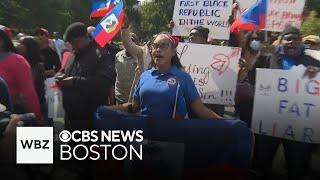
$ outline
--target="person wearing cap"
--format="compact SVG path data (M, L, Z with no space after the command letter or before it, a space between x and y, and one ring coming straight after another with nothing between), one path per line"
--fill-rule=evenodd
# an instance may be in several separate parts
M72 50L69 55L66 63L63 69L55 76L57 85L61 88L63 95L63 105L65 112L66 129L70 130L83 129L93 129L93 123L94 113L100 105L107 105L107 98L108 92L115 80L115 73L114 69L110 68L107 61L100 53L99 49L94 42L90 41L86 26L82 23L78 22L70 25L67 28L64 35L64 41L69 42L72 46Z
M59 56L60 62L62 61L62 52L65 48L64 43L64 41L59 38L59 34L58 32L54 32L53 34L53 38L54 46Z
M142 115L147 116L155 120L174 119L178 120L187 118L188 115L187 108L188 104L191 108L191 109L200 119L219 118L221 117L209 109L205 107L201 100L197 90L190 75L185 72L182 68L182 65L177 55L176 48L178 46L179 40L170 34L164 33L157 35L151 44L151 53L152 57L151 68L141 74L132 102L126 103L121 105L108 107L108 108L135 113L140 110Z
M34 32L38 41L40 47L41 55L43 56L45 69L45 74L47 78L52 77L60 70L61 66L61 65L58 53L53 49L49 46L49 38L50 36L49 31L43 28L38 28L34 30Z
M304 47L301 42L301 34L298 28L291 26L287 26L281 34L280 43L277 47L277 51L271 55L265 56L258 56L252 70L248 73L249 81L253 85L255 84L256 68L278 69L289 70L293 67L301 64L307 68L304 74L310 78L315 77L320 70L320 61L319 61L304 53ZM256 167L258 171L264 179L270 179L270 175L272 175L272 165L274 156L280 143L283 145L286 159L289 179L303 179L305 174L305 162L308 158L310 154L310 145L306 143L284 139L261 135L256 135L256 153L254 158L256 161Z
M304 37L302 40L302 41L307 49L315 50L319 51L320 49L320 37L315 35L311 35Z
M13 36L10 28L3 25L0 25L0 30L4 31L6 34L10 39L13 39Z
M122 104L128 102L129 97L133 81L134 80L135 70L137 66L137 59L132 56L126 49L124 49L116 54L115 58L116 62L115 63L115 67L117 72L117 76L115 86L115 93L116 103L118 104ZM138 45L139 45L139 41L137 36L133 33L130 33L131 38L134 43Z

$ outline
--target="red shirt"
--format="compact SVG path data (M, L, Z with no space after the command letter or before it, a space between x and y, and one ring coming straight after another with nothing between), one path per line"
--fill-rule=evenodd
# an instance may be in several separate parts
M29 64L25 58L15 53L11 53L5 58L1 60L0 61L0 77L2 77L6 82L8 86L9 90L11 96L16 96L20 94L22 95L26 103L32 112L35 113L38 119L41 119L42 115L40 108L39 99L36 93L33 80L31 68Z
M62 68L63 69L67 61L68 56L70 55L70 51L67 51L63 53L62 61L61 66L60 72Z

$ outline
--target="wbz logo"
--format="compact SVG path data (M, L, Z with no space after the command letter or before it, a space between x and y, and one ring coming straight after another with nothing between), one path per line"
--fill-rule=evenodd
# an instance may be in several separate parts
M26 140L24 141L22 140L20 141L23 149L49 149L48 142L49 144L49 140Z
M17 127L17 150L16 148L17 156L17 164L52 164L53 162L53 128L51 127Z

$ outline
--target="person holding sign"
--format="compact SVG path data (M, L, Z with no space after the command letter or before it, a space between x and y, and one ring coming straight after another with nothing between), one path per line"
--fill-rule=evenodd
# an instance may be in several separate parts
M187 106L189 105L194 113L201 119L210 119L221 118L221 117L209 109L205 107L201 100L197 90L189 74L188 74L182 70L182 66L176 52L176 48L179 42L178 39L170 34L159 34L154 40L151 45L152 63L153 67L142 74L134 94L133 102L124 104L117 106L111 106L110 109L125 111L132 113L136 113L141 109L141 114L157 120L170 119L182 119L187 118Z
M310 78L314 78L320 70L320 61L317 60L309 56L304 54L304 47L301 42L302 41L300 30L295 27L287 26L281 34L280 43L277 47L277 51L270 56L258 56L253 69L249 73L249 80L251 84L255 85L255 69L259 68L278 69L289 70L295 66L302 64L307 67L306 71L304 75ZM287 165L289 179L303 179L305 174L305 162L308 158L310 154L310 144L307 143L289 140L273 137L261 135L257 135L256 140L256 146L257 150L255 159L257 168L264 180L265 179L269 179L272 171L273 158L280 143L283 144Z

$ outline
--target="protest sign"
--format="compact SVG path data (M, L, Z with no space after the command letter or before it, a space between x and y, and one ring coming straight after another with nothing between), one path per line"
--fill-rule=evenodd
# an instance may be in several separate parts
M188 36L192 28L196 26L200 26L207 27L210 31L209 38L219 39L223 39L228 40L230 32L230 25L228 21L230 16L232 12L232 6L233 0L194 0L196 1L190 0L175 0L175 6L173 16L173 20L175 24L173 30L173 35L180 36Z
M206 45L198 44L180 43L177 49L177 51L180 57L180 60L186 72L190 74L197 88L200 95L201 99L204 103L213 104L218 104L233 105L237 79L238 75L238 62L240 58L241 54L241 48L218 46Z
M307 77L303 78L303 75L306 69L303 65L301 65L289 71L283 70L261 69L257 69L256 85L254 101L254 105L252 121L252 130L256 133L264 135L282 138L297 141L309 143L320 143L320 136L318 130L320 127L320 123L319 119L320 115L320 73L315 79L310 79Z
M57 88L59 87L52 88L52 87L55 83L55 81L53 77L51 78L47 78L44 83L45 83L45 96L48 107L48 118L64 118L64 111L62 101L62 93L60 89Z
M278 32L282 32L285 27L289 25L291 25L299 28L301 25L303 19L302 18L302 14L305 4L305 0L268 0L267 9L267 15L266 30L271 31Z

